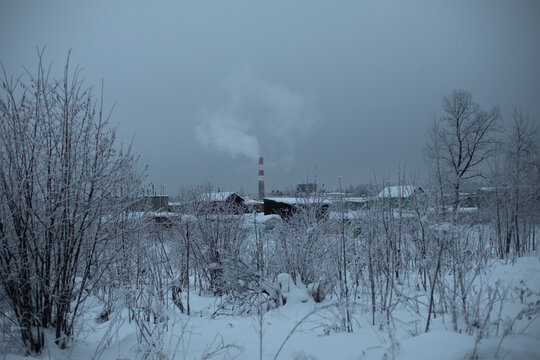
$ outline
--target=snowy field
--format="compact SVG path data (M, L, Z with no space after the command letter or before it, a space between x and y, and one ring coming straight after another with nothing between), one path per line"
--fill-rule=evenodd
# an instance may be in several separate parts
M504 302L495 301L489 318L485 323L500 324L491 328L477 344L478 337L452 331L452 325L448 314L432 319L429 333L425 333L427 295L419 291L402 297L415 297L415 301L401 301L387 320L386 314L377 314L376 326L371 325L371 313L368 305L359 303L351 305L353 316L353 333L340 331L339 321L343 308L328 300L316 304L305 290L292 284L284 293L288 302L283 306L265 313L262 319L262 358L268 359L310 359L465 359L476 353L479 359L540 359L540 320L538 311L540 300L540 260L536 257L523 257L511 262L492 261L484 277L478 277L475 281L497 290ZM154 343L148 354L148 358L187 359L259 359L261 318L257 316L213 316L220 303L220 298L193 294L191 301L192 316L181 315L173 306L168 310L170 317L167 327L155 326ZM50 342L39 359L98 359L115 360L136 358L138 349L137 327L134 322L129 323L126 310L110 317L104 324L95 322L102 305L94 298L85 312L73 346L63 351ZM17 348L3 348L3 359L29 359ZM488 294L479 297L479 302L487 302ZM4 338L3 346L9 343Z

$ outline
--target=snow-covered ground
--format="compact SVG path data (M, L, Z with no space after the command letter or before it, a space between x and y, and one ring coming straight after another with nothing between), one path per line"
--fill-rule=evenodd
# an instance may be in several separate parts
M432 320L429 332L425 334L426 312L421 305L416 312L409 305L397 306L388 322L385 314L379 314L376 327L372 326L370 309L368 304L353 304L354 333L338 331L341 308L333 306L330 300L317 304L306 293L302 287L297 288L293 285L289 290L287 303L283 306L265 313L262 319L262 354L264 359L273 359L281 348L278 359L458 359L469 358L474 351L477 337L452 331L450 316L438 316ZM180 314L171 306L171 316L166 329L154 334L157 345L150 350L148 358L156 358L159 354L168 359L199 359L204 358L227 359L258 359L260 348L260 319L256 316L212 316L220 303L220 298L191 294L191 317ZM478 359L540 359L540 321L538 308L540 301L540 260L536 257L518 258L514 264L494 260L489 273L481 280L493 286L498 282L497 291L505 291L506 301L501 311L498 304L487 322L492 322L499 318L503 319L498 330L492 328L486 338L479 341L477 348ZM61 350L50 344L38 359L104 359L108 360L133 359L137 356L137 329L134 322L127 322L127 311L112 316L109 322L98 324L95 320L102 306L97 303L83 314L84 320L72 348ZM3 358L12 360L26 358L14 347L2 350ZM520 318L516 317L526 307L534 309Z

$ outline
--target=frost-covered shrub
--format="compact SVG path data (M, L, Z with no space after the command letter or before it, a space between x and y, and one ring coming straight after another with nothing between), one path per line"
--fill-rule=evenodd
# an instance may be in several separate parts
M136 170L136 160L128 150L120 151L115 142L115 131L102 107L92 94L91 88L85 88L78 68L70 72L68 57L63 78L52 79L40 53L36 73L14 79L6 75L1 79L0 112L0 285L9 301L10 315L18 325L21 340L29 352L40 353L45 343L45 332L48 327L54 329L56 343L61 347L69 346L77 320L89 295L99 286L100 280L115 261L122 245L120 239L129 234L132 226L124 227L116 220L118 215L129 211L137 201L141 179Z

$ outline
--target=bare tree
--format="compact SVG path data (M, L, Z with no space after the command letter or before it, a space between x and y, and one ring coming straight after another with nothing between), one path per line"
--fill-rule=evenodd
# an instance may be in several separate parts
M495 107L487 112L480 109L479 105L473 102L471 93L461 90L455 90L449 95L443 97L443 108L444 114L433 127L428 146L428 151L432 160L436 161L436 168L446 172L450 179L453 190L454 221L456 220L459 206L459 195L463 181L480 176L480 166L489 156L492 152L494 142L493 135L500 117L499 107Z
M509 242L508 245L508 250L505 250L505 241L503 241L503 216L506 209L504 195L504 184L506 179L504 169L503 152L497 152L489 161L489 181L490 187L482 190L483 196L479 207L483 208L482 211L486 213L481 217L491 219L492 223L494 223L495 231L495 237L497 243L495 247L500 258L503 259L505 254L509 251Z
M534 199L536 190L535 187L535 181L537 177L535 171L535 166L538 159L538 125L529 116L525 114L519 109L514 109L513 116L513 124L508 143L507 158L509 180L511 187L511 199L512 207L511 214L511 219L513 227L514 249L518 257L525 248L526 243L523 238L527 227L526 215L533 210L535 203ZM533 199L532 203L527 204L529 210L525 212L523 204ZM511 246L507 243L507 249Z
M62 79L56 80L49 77L49 70L43 64L43 51L39 51L38 72L17 78L9 77L4 68L1 83L3 91L0 100L0 284L20 333L22 341L30 352L40 353L44 345L44 329L51 328L55 329L56 342L62 347L67 345L86 298L115 258L116 252L111 247L121 234L112 230L116 227L115 215L130 207L137 196L139 176L132 176L136 159L128 152L119 152L115 146L115 131L110 127L109 116L103 114L101 101L94 100L90 89L84 88L79 69L70 72L68 55ZM126 178L132 178L134 183L128 184Z
M435 119L433 125L428 132L429 139L425 151L425 156L430 166L430 179L434 177L435 183L434 190L433 192L437 201L440 206L442 218L446 218L446 203L444 193L448 185L447 178L443 169L442 158L442 142L439 135L440 133L440 123ZM439 207L435 208L439 210Z
M490 188L483 189L482 204L485 219L489 219L493 223L496 233L498 254L502 259L506 255L513 254L518 257L527 251L534 250L535 227L538 222L538 185L539 181L538 162L540 158L538 150L538 124L519 109L515 109L513 115L513 122L509 133L505 138L504 146L500 146L494 158L490 163Z

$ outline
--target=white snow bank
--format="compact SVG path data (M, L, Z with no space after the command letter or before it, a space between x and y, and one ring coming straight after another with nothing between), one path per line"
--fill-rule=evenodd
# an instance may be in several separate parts
M472 351L474 347L474 338L469 336L452 332L443 331L439 332L431 332L407 339L400 342L400 349L398 359L403 360L433 359L442 360L453 360L466 358Z
M294 283L290 275L285 273L277 275L277 281L280 287L282 294L286 299L288 305L300 303L306 303L309 299L306 288L298 277L296 282L298 286Z

